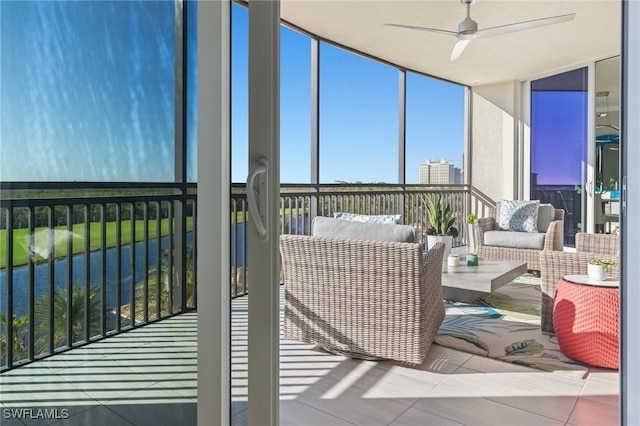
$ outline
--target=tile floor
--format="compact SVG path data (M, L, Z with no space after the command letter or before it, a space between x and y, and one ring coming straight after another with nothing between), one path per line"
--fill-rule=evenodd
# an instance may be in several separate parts
M618 372L598 369L584 379L574 379L468 354L434 345L423 365L411 368L392 361L380 362L349 360L314 349L311 345L288 341L281 341L280 424L285 425L522 425L583 425L612 426L618 424ZM141 328L4 373L0 377L0 425L154 425L196 425L196 313L190 313ZM247 424L246 383L246 319L247 297L233 300L232 341L233 376L232 393L232 425L237 426ZM44 413L36 411L45 408L57 419L43 419ZM22 420L10 417L19 413L23 415ZM21 407L32 411L15 411Z

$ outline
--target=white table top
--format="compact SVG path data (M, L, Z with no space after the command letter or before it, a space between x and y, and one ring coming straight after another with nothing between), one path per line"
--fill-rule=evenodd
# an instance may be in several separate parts
M526 263L515 261L506 261L487 259L479 259L477 266L468 266L464 261L458 266L448 266L447 261L443 262L442 286L456 287L487 292L491 292L514 279L527 272Z
M605 281L592 280L586 275L567 275L562 278L566 281L576 284L604 287L619 288L619 281L611 279L603 280Z

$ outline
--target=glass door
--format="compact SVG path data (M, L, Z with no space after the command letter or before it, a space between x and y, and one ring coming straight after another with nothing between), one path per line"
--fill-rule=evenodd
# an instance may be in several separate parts
M595 152L595 190L594 202L595 232L614 233L619 231L620 193L619 179L620 171L620 158L619 154L620 136L620 56L596 62L595 69L595 138L594 142Z
M592 202L587 195L593 190L593 183L589 184L592 171L589 167L588 121L588 67L575 70L532 81L531 86L531 180L530 199L538 199L543 203L550 203L565 210L564 241L565 246L574 246L575 233L587 231L587 208Z

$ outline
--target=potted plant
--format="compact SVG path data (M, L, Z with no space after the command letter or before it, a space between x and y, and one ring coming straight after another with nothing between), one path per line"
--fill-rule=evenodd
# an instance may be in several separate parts
M617 262L609 260L605 260L598 258L590 260L587 266L587 272L590 279L598 281L602 281L608 279L608 274L611 270L617 266Z
M432 199L428 199L426 205L427 214L430 225L427 231L427 249L429 249L437 242L442 242L446 245L444 256L446 259L451 250L453 239L458 236L458 229L453 226L455 222L455 217L448 204L443 204L441 197L435 203Z
M468 231L468 242L470 247L474 247L475 245L474 224L477 217L475 213L470 213L469 215L468 213L466 220Z

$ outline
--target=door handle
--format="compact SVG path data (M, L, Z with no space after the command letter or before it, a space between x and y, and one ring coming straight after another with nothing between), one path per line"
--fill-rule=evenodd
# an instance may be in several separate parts
M585 187L586 191L588 196L593 197L594 197L594 185L592 181L588 181L590 182L586 182Z
M260 158L257 165L251 170L247 178L246 189L248 204L250 218L255 223L260 239L266 241L268 237L267 229L265 224L268 223L267 218L268 207L266 194L267 190L268 166L268 161L264 158ZM255 187L255 182L259 175L258 188Z

